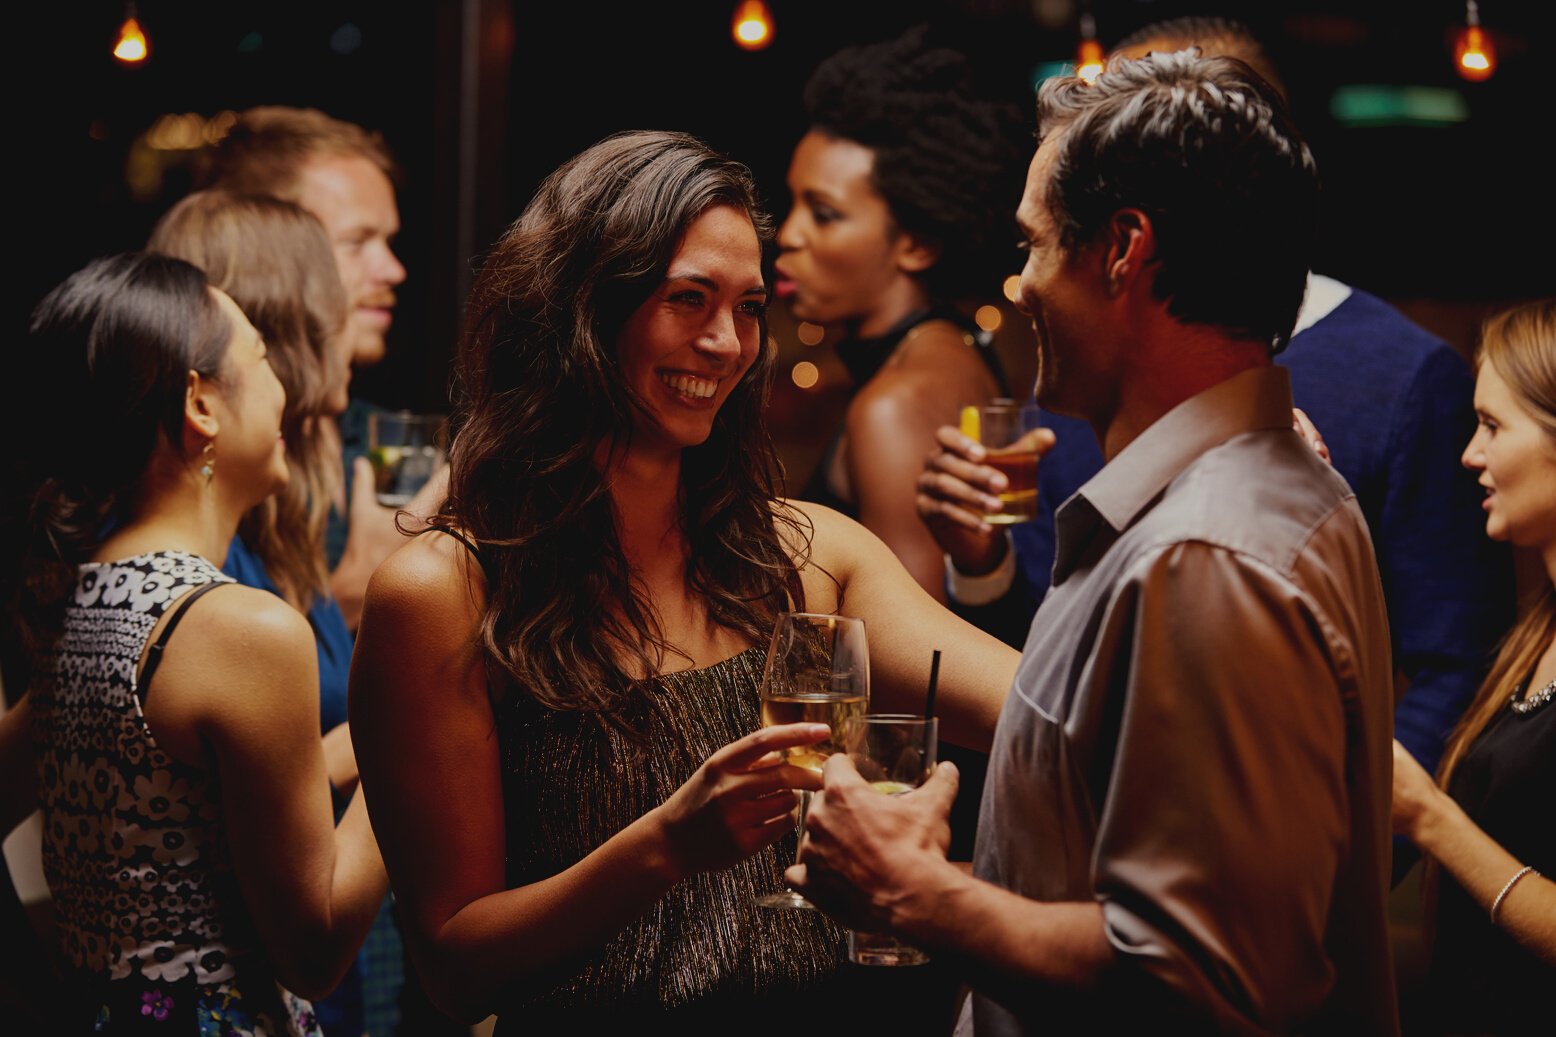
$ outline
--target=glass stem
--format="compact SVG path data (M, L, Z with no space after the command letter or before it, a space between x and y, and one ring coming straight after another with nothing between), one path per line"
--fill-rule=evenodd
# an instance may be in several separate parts
M794 863L799 864L801 845L805 832L805 825L808 808L813 793L809 790L800 790L800 798L799 811L796 829L796 850Z

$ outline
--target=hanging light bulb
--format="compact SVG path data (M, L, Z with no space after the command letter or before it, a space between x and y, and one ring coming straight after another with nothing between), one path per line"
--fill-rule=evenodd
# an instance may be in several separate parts
M136 17L133 3L126 5L126 18L121 26L112 52L114 57L125 65L135 65L145 60L149 52L146 37Z
M1466 24L1456 37L1454 54L1456 71L1464 79L1475 82L1485 81L1495 72L1496 60L1491 41L1479 24L1478 7L1476 0L1466 0Z
M743 0L737 6L732 23L732 33L735 43L743 49L752 51L766 48L771 43L773 31L772 15L764 0Z
M1082 13L1080 19L1081 37L1076 60L1076 75L1088 83L1093 82L1102 71L1104 66L1104 54L1102 46L1096 38L1094 21L1090 11Z

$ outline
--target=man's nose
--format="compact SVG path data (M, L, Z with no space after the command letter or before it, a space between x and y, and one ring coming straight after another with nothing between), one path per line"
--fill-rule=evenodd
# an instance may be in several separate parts
M385 284L393 286L401 284L406 280L407 274L405 269L388 243L383 243L376 256L373 271L376 279Z

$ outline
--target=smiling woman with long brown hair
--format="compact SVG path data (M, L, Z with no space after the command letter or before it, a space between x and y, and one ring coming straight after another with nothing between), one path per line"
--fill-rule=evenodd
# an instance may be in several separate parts
M489 256L469 303L447 500L436 527L393 554L372 579L353 666L350 708L363 779L415 961L435 1002L459 1018L500 1012L502 1027L641 1025L650 1018L690 1029L737 1024L743 1033L785 1030L838 972L843 932L818 913L756 907L794 857L793 790L819 788L819 775L781 761L772 751L819 740L827 728L804 724L761 728L758 683L775 616L786 609L849 613L869 624L874 709L921 708L933 647L943 648L939 701L948 737L985 747L1014 669L1016 653L948 614L923 592L876 537L832 510L783 501L761 412L774 360L767 337L764 250L772 237L748 170L682 133L619 133L580 153L551 175Z

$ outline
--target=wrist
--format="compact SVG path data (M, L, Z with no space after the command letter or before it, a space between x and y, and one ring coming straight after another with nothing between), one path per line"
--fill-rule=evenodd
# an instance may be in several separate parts
M1002 532L993 542L998 550L990 565L987 558L973 564L945 554L945 576L948 595L952 601L965 606L986 605L998 600L1006 594L1016 579L1015 555L1008 530Z
M636 827L641 828L644 844L640 849L639 859L642 867L657 878L667 889L692 875L694 870L677 850L674 826L662 804L644 815Z
M1406 834L1419 848L1436 856L1433 848L1441 844L1444 830L1451 825L1455 814L1461 814L1457 804L1445 791L1433 785L1423 797L1408 820Z
M903 891L890 907L889 916L893 930L909 941L927 946L938 941L948 905L957 902L964 887L977 881L969 868L964 868L940 856L926 853L916 856L902 868L902 874L910 877L911 886Z

